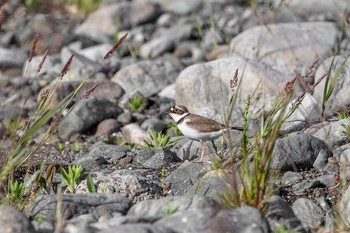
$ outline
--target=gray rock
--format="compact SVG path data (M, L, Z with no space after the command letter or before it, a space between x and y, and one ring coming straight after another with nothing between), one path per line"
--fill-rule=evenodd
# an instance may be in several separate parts
M150 132L151 128L152 129L158 132L162 132L166 127L166 126L165 122L156 117L152 117L146 120L141 124L141 128L142 128L147 131Z
M58 59L52 56L47 56L44 63L43 63L41 69L40 67L40 72L38 72L39 65L42 61L43 57L43 55L39 56L35 56L33 57L31 62L29 64L29 60L26 61L23 67L23 69L22 73L23 77L30 77L32 78L37 77L41 75L50 73L54 64L58 63Z
M132 119L132 114L129 112L126 112L122 113L118 116L117 121L123 124L124 125L131 123Z
M161 14L157 20L157 25L161 27L167 27L171 26L172 22L173 20L174 22L174 14L170 13L163 13L162 16ZM159 1L160 3L163 1Z
M292 185L291 190L294 195L304 195L317 188L332 187L336 185L337 183L335 179L334 178L334 174L329 174L331 175L318 175L315 177L305 177L302 181Z
M292 76L291 67L301 70L305 68L314 61L316 56L318 56L322 59L327 58L330 54L331 49L336 44L337 32L336 24L325 22L307 22L305 23L291 23L266 25L254 27L243 32L234 38L231 42L231 54L236 54L251 59L259 61L287 75ZM327 38L320 40L324 34L328 34Z
M350 169L349 171L350 163L350 144L346 144L336 149L335 148L334 155L337 159L338 157L339 162L339 166L341 171L341 178L344 179L350 175Z
M350 189L350 185L345 191L340 201L339 206L339 211L343 218L348 222L350 222Z
M237 56L224 58L209 62L190 66L183 70L179 75L176 81L176 103L181 104L186 106L190 112L205 116L217 120L222 119L223 115L223 109L229 101L229 84L237 67L239 71L238 78L244 72L243 78L240 80L241 84L239 91L241 94L234 107L231 119L231 124L236 124L237 120L241 118L241 112L244 108L246 99L248 94L255 93L251 98L250 113L261 111L262 105L267 110L271 108L274 98L283 85L286 80L281 74L265 67L260 64ZM263 95L265 98L258 97Z
M87 81L80 91L77 98L82 98L83 95L90 91L89 90L97 85L97 86L91 94L91 96L101 97L107 99L112 102L117 102L122 95L123 95L123 91L120 86L115 83L108 80L103 81ZM54 87L55 84L51 84L43 88L40 92L38 96L41 96L48 89L52 91L52 97L48 107L52 107L59 103L59 102L72 92L81 84L81 81L68 81L66 82L59 82L55 88ZM40 101L40 99L37 100Z
M344 126L350 125L350 119L345 119L334 122L330 122L332 123L328 125L323 127L314 134L314 136L322 140L327 143L330 148L335 148L350 142L350 138L344 133L345 129Z
M299 198L293 203L292 207L293 211L298 218L302 223L304 227L304 229L311 229L315 230L316 229L323 223L324 219L324 213L322 209L316 204L311 200L303 198Z
M27 53L22 49L8 48L4 48L0 47L0 66L3 67L22 67L28 57Z
M94 214L90 213L88 214L83 214L73 218L67 221L66 226L64 227L66 232L68 233L71 232L71 233L76 232L83 232L90 233L94 232L89 225L97 221L98 218L95 217ZM106 206L105 204L104 207ZM111 207L113 206L112 204Z
M175 43L174 45L174 41L170 36L166 35L162 37L160 37L154 38L154 39L144 44L140 47L140 52L139 52L141 57L146 59L149 58L154 58L158 57L163 54L172 50L173 50Z
M325 142L317 138L307 134L299 134L294 136L290 136L286 138L282 138L277 140L273 154L272 159L271 169L280 169L284 171L292 169L309 168L313 165L320 151L323 150L328 153L328 157L331 156L331 152Z
M174 83L176 78L182 67L178 60L174 58L164 58L160 60L151 61L147 60L136 63L123 68L116 73L112 79L115 82L121 86L127 94L128 93L138 91L146 98L152 95L158 93L162 89L168 85Z
M107 218L100 218L98 222L92 223L91 226L92 228L100 231L110 229L116 227L122 227L126 225L137 224L141 223L146 224L150 224L154 222L160 218L161 217L152 217L136 216L120 215L116 214L112 216Z
M182 161L186 161L187 160L191 161L200 156L201 152L201 144L199 141L189 140L183 144L177 151L177 155Z
M186 17L181 17L170 27L160 28L153 34L153 38L165 36L163 35L171 35L173 40L177 43L184 42L182 41L190 39L192 35L194 30L196 30L195 25L192 18Z
M160 149L150 150L142 150L137 153L134 157L133 162L142 166L148 168L158 169L173 162L178 162L180 161L176 154L167 149L159 148Z
M159 3L165 11L173 12L173 13L185 15L195 12L199 9L202 4L202 0L196 0L192 1L180 0L175 1L167 0L150 0L153 2Z
M221 210L205 224L208 228L202 232L208 233L223 232L245 233L249 232L262 233L267 233L271 232L268 222L258 209L248 206L244 206L239 208L231 210Z
M186 193L186 191L199 182L200 178L206 174L209 170L210 168L197 163L185 162L179 167L169 175L166 177L165 182L170 184L171 186L171 191L170 195L182 195Z
M98 97L89 97L91 98L81 100L77 104L69 114L59 123L58 128L59 135L62 139L67 140L72 134L77 133L81 133L87 130L96 125L103 120L109 118L117 118L120 113L122 113L122 109L115 104L106 99Z
M112 44L106 43L82 49L82 43L76 42L65 47L63 47L61 51L61 61L65 62L69 59L72 54L75 54L71 64L70 68L84 68L84 69L95 73L99 71L104 67L102 64L103 58L105 55L113 46ZM108 60L108 64L112 63L117 67L117 57L111 56ZM77 47L76 43L79 43Z
M97 193L106 193L121 194L130 197L134 203L143 200L154 198L160 196L162 192L161 185L159 178L159 171L156 172L151 170L139 169L123 169L119 168L119 169L112 172L108 171L95 172L91 173L92 178L94 183L97 188ZM88 193L86 179L79 184L77 189L77 193Z
M128 212L128 216L156 217L164 217L170 214L182 213L185 210L196 210L196 211L204 209L216 209L220 208L220 204L211 198L199 196L182 196L168 197L156 200L146 200L138 203L132 206Z
M0 232L3 233L9 232L18 233L34 233L36 232L32 224L26 216L22 213L16 209L10 206L5 205L1 205L0 208Z
M341 0L337 1L337 4L333 4L327 0L312 0L308 1L298 0L292 0L288 1L288 4L284 4L280 5L280 1L274 0L274 6L280 11L279 14L290 14L289 19L294 22L296 17L310 18L311 16L327 17L327 20L336 21L339 17L339 12L346 12L350 7L350 3L346 0Z
M151 224L143 223L135 223L133 224L125 224L113 227L110 227L101 231L98 232L102 233L173 233L173 231L161 226L155 226Z
M163 88L158 94L161 98L162 97L167 98L175 100L176 96L176 86L174 82L173 84L171 84Z
M328 154L325 150L320 150L320 151L313 165L313 167L317 168L317 169L321 170L326 167L328 160L329 155Z
M128 124L123 127L122 130L123 139L127 142L131 144L143 145L144 147L145 143L144 140L148 141L152 140L151 139L149 134L144 130L136 123L130 123L132 124Z
M224 39L222 33L218 30L214 28L211 29L206 31L202 42L203 46L209 50L210 49L224 43Z
M114 194L90 193L88 194L62 194L62 215L66 219L70 219L79 215L89 213L93 213L96 207L106 205L110 207L113 206L115 212L126 213L130 207L130 202L127 198L120 195ZM45 220L52 222L56 220L57 213L56 211L58 199L57 200L57 195L43 195L36 198L26 210L27 215L33 218L39 217L44 217Z
M203 177L188 190L186 191L186 195L191 195L189 196L195 195L199 195L213 198L213 199L218 201L218 202L222 201L218 196L218 194L223 194L228 191L229 192L233 191L232 190L228 190L228 186L223 179L217 176L212 176L214 177Z
M92 148L88 155L83 156L76 159L72 162L74 164L81 165L88 171L94 171L100 169L103 164L114 163L118 163L116 162L127 155L128 149L125 148L120 146L112 145L100 145Z
M42 220L44 221L40 220L36 220L32 221L32 223L36 231L36 232L45 233L49 233L54 232L55 228L54 223L48 221Z
M293 211L290 205L283 199L280 196L274 195L270 197L270 198L267 202L267 210L266 217L269 219L272 226L273 228L276 224L276 227L284 226L289 231L295 232L298 233L305 233L307 232L303 227L302 223L300 221L296 216Z
M0 108L0 120L3 121L6 119L15 119L19 117L23 117L27 115L28 113L28 111L27 110L20 107L19 106L9 105L10 106L5 106Z
M176 213L169 216L165 217L154 223L154 225L159 226L165 227L172 230L173 232L180 233L189 233L204 232L208 228L207 224L210 219L214 217L218 210L218 208L205 208L201 207L203 208L185 210L180 212L176 212Z
M326 103L326 110L334 112L335 111L339 111L345 106L350 105L350 98L348 94L350 90L349 91L350 81L350 61L348 58L346 61L346 56L338 56L334 57L331 57L325 60L320 66L317 70L315 76L315 80L318 80L320 78L330 70L331 70L330 79L331 81L334 77L334 76L338 69L341 69L338 79L337 79L331 96ZM322 106L326 77L314 88L314 96L318 103L321 108ZM344 63L343 69L340 68L343 63ZM333 64L331 68L331 66L333 60Z
M85 35L95 39L99 41L105 41L107 40L106 36L111 38L119 25L122 30L130 28L130 27L149 22L156 19L161 13L160 9L157 5L144 0L136 0L138 1L126 2L122 2L107 4L104 5L89 15L89 16L84 23L77 27L76 33L80 35ZM119 21L119 23L115 22Z
M92 61L97 62L101 62L106 54L113 46L113 44L108 43L105 43L93 46L92 46L85 48L80 48L75 51L75 50L73 51L79 54ZM67 59L69 57L61 57L62 62L63 61ZM110 62L110 60L107 61Z
M299 182L303 180L303 178L301 174L297 172L295 172L287 171L283 176L281 180L282 184L285 186L289 186Z
M289 113L289 112L293 110L293 113L286 119L286 123L290 123L290 122L294 123L299 122L310 124L320 121L321 115L321 109L318 105L317 101L315 100L313 96L308 93L306 93L300 103L294 111L293 109L298 102L299 100L298 98L293 100L292 102L288 104L287 108L287 112L285 114L286 117Z
M121 125L122 124L115 119L106 119L102 121L98 124L96 131L94 135L95 137L99 137L104 135L109 136L116 132L120 131Z

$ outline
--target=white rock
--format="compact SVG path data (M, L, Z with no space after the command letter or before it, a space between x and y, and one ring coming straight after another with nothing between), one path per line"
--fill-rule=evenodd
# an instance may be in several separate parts
M315 77L315 82L321 77L328 72L332 62L333 58L334 58L333 65L331 71L330 79L333 79L335 74L339 68L341 71L339 76L336 82L332 95L326 103L326 111L338 111L345 107L350 105L350 61L348 58L344 64L346 57L344 56L337 56L335 57L331 57L324 61L321 65L316 72ZM322 106L326 77L314 88L314 96L320 107ZM339 67L344 63L343 70Z
M301 102L291 115L290 115L286 121L289 122L301 121L311 123L319 121L321 117L321 110L318 105L317 101L315 100L311 94L307 93L306 93L302 101ZM290 103L288 104L286 113L285 115L287 116L297 103L299 99L295 99Z
M150 139L150 135L137 124L136 123L132 123L132 124L125 125L122 129L122 131L123 139L127 142L131 144L144 145L145 145L144 140L148 141L152 140Z
M263 108L266 110L270 109L276 94L280 91L287 80L279 72L266 68L262 65L253 61L250 61L238 56L228 57L205 63L192 65L183 70L179 75L176 82L176 102L185 106L192 112L219 120L222 119L224 110L228 106L229 90L229 83L238 67L239 72L238 76L242 83L239 89L238 101L234 108L236 116L241 116L240 110L244 109L246 99L248 95L252 95L251 100L251 113L257 112Z
M335 23L321 22L309 22L305 23L292 23L264 25L251 28L241 33L232 40L230 45L231 49L230 53L258 61L271 67L287 75L291 76L294 70L300 70L312 64L316 56L318 56L324 59L330 55L332 49L336 43L337 33L337 29Z

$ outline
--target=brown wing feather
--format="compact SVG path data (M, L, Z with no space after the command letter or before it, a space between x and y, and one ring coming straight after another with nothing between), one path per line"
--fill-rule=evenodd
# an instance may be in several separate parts
M192 119L185 117L186 123L190 126L196 129L201 128L202 128L201 131L205 132L209 132L218 131L226 128L225 125L219 123L211 119L201 116L195 114L191 114L191 117Z

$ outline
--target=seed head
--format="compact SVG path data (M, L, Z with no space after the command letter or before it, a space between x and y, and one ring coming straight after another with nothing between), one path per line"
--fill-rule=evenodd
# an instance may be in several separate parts
M114 52L126 38L128 34L129 33L127 33L123 35L114 45L105 55L103 58L103 60L107 59L110 55L111 56Z
M31 49L29 57L29 62L31 62L36 48L39 38L38 34L36 34L36 36L34 38Z

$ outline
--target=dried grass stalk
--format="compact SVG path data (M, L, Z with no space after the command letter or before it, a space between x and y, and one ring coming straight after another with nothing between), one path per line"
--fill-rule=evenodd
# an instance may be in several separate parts
M3 16L3 10L1 6L0 9L0 32L2 29L3 22L3 18L4 14Z
M103 60L104 60L111 56L114 52L126 38L128 34L129 33L127 33L123 35L114 45L105 55L103 58Z
M31 49L29 57L29 62L31 62L36 48L39 38L39 36L37 33L36 36L34 38Z
M69 69L71 65L74 55L75 54L72 54L66 63L59 76L61 78L63 78L65 76Z
M47 57L48 49L46 49L45 53L43 55L41 62L39 64L37 69L37 73L39 73L40 72L45 61Z
M99 83L96 83L93 87L89 88L82 96L82 98L86 99L90 97L90 96L97 87L98 87Z

